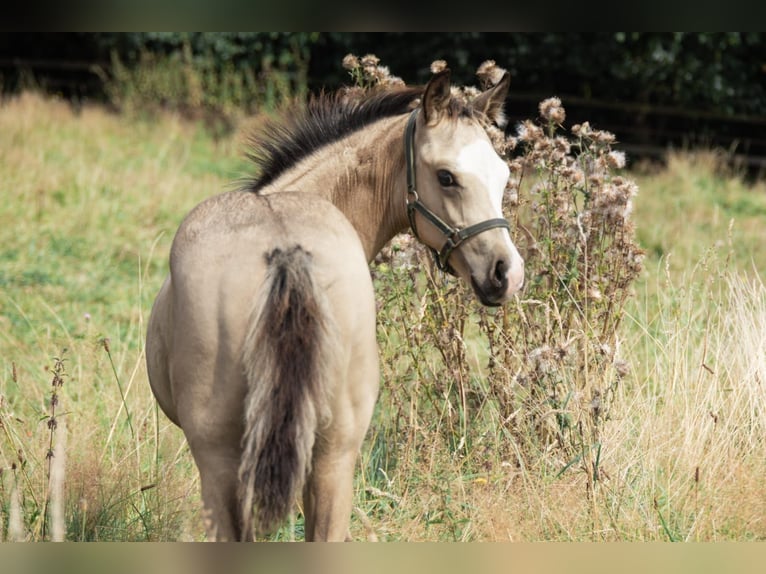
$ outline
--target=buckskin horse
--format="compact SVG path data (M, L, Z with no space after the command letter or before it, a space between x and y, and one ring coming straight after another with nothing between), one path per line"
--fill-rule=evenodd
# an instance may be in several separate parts
M409 227L416 238L432 250L438 267L465 280L483 305L497 306L508 300L523 284L523 264L500 206L510 170L496 153L483 126L502 117L509 75L467 103L452 96L449 69L434 74L425 87L402 87L373 90L366 97L350 98L340 93L320 95L267 124L254 138L252 155L260 171L243 189L222 193L203 201L186 216L175 235L170 252L169 273L156 298L148 326L146 353L150 385L163 412L183 430L199 472L208 536L220 540L252 540L255 534L280 526L302 490L306 540L342 540L348 537L356 459L371 419L379 385L374 295L368 264L393 236Z

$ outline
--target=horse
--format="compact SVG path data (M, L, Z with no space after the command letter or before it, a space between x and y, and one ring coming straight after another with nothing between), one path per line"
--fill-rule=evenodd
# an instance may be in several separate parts
M449 68L432 75L426 85L373 90L363 97L349 97L347 92L322 93L270 122L253 136L250 154L260 171L240 188L209 197L191 210L181 222L170 248L169 272L153 304L146 337L146 360L151 389L164 414L183 430L200 476L207 537L214 540L248 541L281 525L302 493L306 541L348 541L356 460L372 417L379 387L375 299L368 265L391 238L409 227L416 238L432 250L437 266L467 283L483 305L500 306L523 286L523 261L513 243L501 204L510 169L495 151L485 130L486 122L500 122L509 83L508 75L468 103L452 95Z

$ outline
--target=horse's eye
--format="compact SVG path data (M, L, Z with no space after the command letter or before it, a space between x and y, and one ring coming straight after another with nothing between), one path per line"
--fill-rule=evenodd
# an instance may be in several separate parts
M449 171L445 170L438 170L437 173L437 177L441 186L446 187L456 186L456 181L453 175Z

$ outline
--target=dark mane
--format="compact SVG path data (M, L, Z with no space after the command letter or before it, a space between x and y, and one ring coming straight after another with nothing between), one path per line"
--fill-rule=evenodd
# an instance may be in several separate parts
M312 96L307 105L293 105L277 119L269 121L249 138L250 149L248 156L257 166L259 175L245 183L244 190L256 192L266 186L299 161L323 146L338 140L382 118L403 114L409 111L413 102L423 94L423 87L402 87L378 90L362 98L352 97L342 92Z

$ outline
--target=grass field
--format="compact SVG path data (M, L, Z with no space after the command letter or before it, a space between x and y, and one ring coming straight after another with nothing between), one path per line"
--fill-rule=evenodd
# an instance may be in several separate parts
M419 318L407 315L418 308L391 297L380 301L379 332L383 377L380 401L361 457L351 532L358 540L766 540L766 289L763 282L766 265L766 184L746 184L713 154L672 154L664 167L644 167L631 173L641 187L633 210L638 239L648 256L622 323L621 354L629 366L591 452L567 461L551 448L524 449L507 427L509 421L490 399L469 410L455 406L451 382L443 379L442 357L406 347L406 330ZM148 386L143 353L145 325L154 296L165 276L170 243L181 218L201 199L231 187L249 171L240 135L214 140L200 127L169 116L140 121L86 106L76 113L65 103L29 94L0 103L0 535L3 540L203 540L197 474L182 435L157 409ZM492 390L483 387L486 353L481 344L469 344L463 358L476 396L491 397ZM300 514L271 539L302 538ZM385 290L412 299L408 273L391 273L400 283Z

